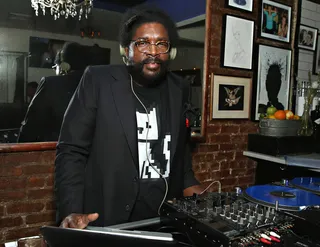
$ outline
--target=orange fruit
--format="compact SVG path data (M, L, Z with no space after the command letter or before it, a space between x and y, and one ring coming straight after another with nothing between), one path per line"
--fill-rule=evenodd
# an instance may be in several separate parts
M300 116L296 115L294 115L293 119L295 120L299 120L300 118Z
M275 112L274 115L276 119L281 120L285 120L286 118L286 112L283 110L279 110Z

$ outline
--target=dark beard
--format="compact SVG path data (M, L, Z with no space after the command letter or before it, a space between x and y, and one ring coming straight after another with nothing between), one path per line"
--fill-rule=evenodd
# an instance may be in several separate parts
M134 81L138 83L140 85L146 87L154 87L160 84L164 79L168 70L169 62L170 61L163 61L158 58L151 57L146 59L139 63L136 63L130 62L128 66L127 67L128 71L132 76ZM158 73L153 76L148 76L143 73L143 67L145 64L152 63L152 62L161 64L160 65L160 70Z

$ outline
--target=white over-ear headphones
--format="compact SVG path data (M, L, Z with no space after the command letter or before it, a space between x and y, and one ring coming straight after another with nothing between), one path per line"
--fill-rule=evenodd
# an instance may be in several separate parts
M174 60L177 54L177 48L173 47L171 48L170 49L169 56L170 60ZM124 47L123 48L120 44L120 55L122 56L123 60L125 63L126 65L127 61L126 63L127 58L126 53Z

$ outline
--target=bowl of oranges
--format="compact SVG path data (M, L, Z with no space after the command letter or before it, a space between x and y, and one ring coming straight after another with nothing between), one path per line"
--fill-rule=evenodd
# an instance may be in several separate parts
M298 131L301 125L301 121L299 116L294 114L291 110L278 110L272 106L267 108L266 114L261 114L259 122L259 132L261 135L281 137L284 136L297 136Z

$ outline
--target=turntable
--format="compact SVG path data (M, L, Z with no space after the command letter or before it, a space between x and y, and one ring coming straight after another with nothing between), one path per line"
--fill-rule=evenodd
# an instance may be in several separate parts
M272 207L281 210L297 211L302 210L310 206L315 206L320 205L320 196L317 195L308 191L297 189L299 188L293 188L284 186L270 185L257 185L250 187L245 190L243 196L248 200L255 203L268 207Z
M310 177L301 177L297 178L295 178L289 182L294 187L307 191L320 195L320 178Z

